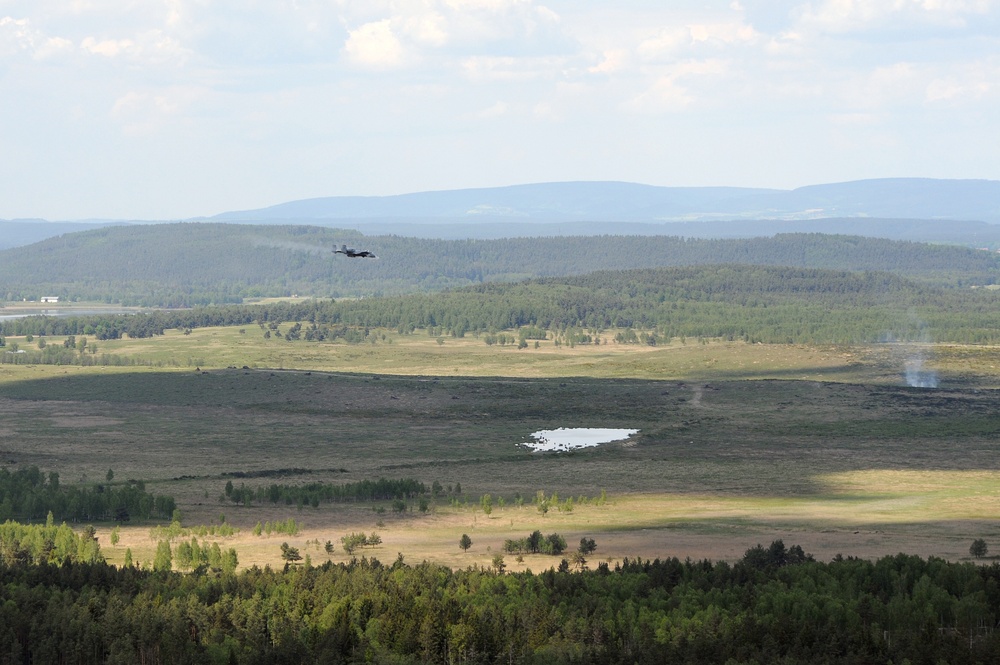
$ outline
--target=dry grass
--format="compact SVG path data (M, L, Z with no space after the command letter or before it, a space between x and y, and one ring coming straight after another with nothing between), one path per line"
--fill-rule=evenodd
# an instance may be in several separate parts
M947 345L892 344L845 346L769 345L711 340L704 342L674 340L666 346L620 345L612 342L615 330L601 332L601 345L556 346L552 341L542 341L539 347L489 346L475 336L435 338L421 331L406 336L387 330L375 331L374 343L289 342L282 338L264 339L261 328L252 326L195 329L188 335L174 329L152 339L89 341L99 352L124 355L169 368L205 368L242 367L366 372L405 375L638 378L690 380L781 379L900 384L906 359L922 353L928 368L937 371L944 383L963 386L1000 387L1000 347ZM48 344L61 344L62 337L51 337ZM23 339L11 338L27 348Z
M152 339L94 341L100 352L136 357L167 367L194 368L244 367L376 372L409 375L509 376L540 377L577 376L647 378L778 378L851 380L881 372L883 368L874 366L868 349L790 345L750 345L739 342L682 343L678 340L659 347L605 343L598 345L557 346L551 341L541 341L539 348L518 349L514 346L489 346L476 337L442 338L443 344L422 332L404 336L392 331L377 331L375 343L355 344L335 343L289 342L281 338L264 339L258 326L238 327L196 329L186 335L174 329ZM614 337L614 331L607 331L601 339L608 340ZM49 338L49 344L59 344L63 338Z
M359 553L391 561L401 552L408 561L432 560L451 567L488 566L494 554L502 551L504 540L520 538L537 529L546 534L556 532L564 536L572 548L583 537L594 538L599 546L590 564L624 558L689 557L693 559L734 560L740 558L748 547L780 538L787 544L797 544L824 561L840 553L873 558L902 552L957 560L966 558L972 537L998 538L1000 529L994 519L983 519L984 512L951 514L934 512L950 502L927 497L918 486L909 493L888 497L843 496L839 501L824 499L727 498L714 495L633 495L614 498L607 506L576 505L572 513L551 512L543 517L531 506L495 510L488 518L479 509L442 506L429 515L377 516L368 509L308 508L294 516L306 525L298 536L254 536L249 528L229 539L202 539L239 550L241 565L280 565L279 546L285 541L309 555L313 563L348 560L339 537L352 532L378 533L384 544ZM113 563L123 560L125 548L130 546L134 558L149 562L156 549L147 527L127 527L117 548L109 545L107 528L98 531L105 554ZM558 564L559 558L528 554L520 564L512 554L504 556L510 570L544 569ZM460 550L457 542L463 533L471 536L474 545L467 553ZM993 492L989 506L979 506L988 515L997 515L997 492ZM329 557L321 546L328 540L335 543L335 553ZM234 516L232 507L225 512L228 519Z
M583 535L599 541L594 561L626 556L734 559L755 544L781 538L826 559L837 553L876 556L900 551L962 559L972 538L1000 538L1000 461L995 457L1000 396L994 388L1000 353L994 348L938 347L923 350L942 377L941 390L920 390L900 386L903 348L774 346L719 343L648 347L608 345L529 349L486 346L481 340L388 334L374 345L316 344L261 339L259 328L195 330L190 336L172 330L162 338L97 342L101 351L142 357L163 367L105 368L0 365L0 463L10 466L33 464L59 472L64 483L102 481L109 467L117 480L143 478L151 491L176 496L187 524L217 523L220 512L243 532L221 545L237 547L242 563L280 565L279 545L286 540L318 563L328 556L306 541L336 542L335 560L344 560L338 538L351 531L379 532L385 544L364 553L383 559L432 560L453 566L486 565L506 540L537 530L562 533L573 546ZM480 511L438 503L431 515L379 516L366 506L323 505L319 509L264 505L245 508L218 501L228 473L295 468L307 471L242 481L251 486L312 481L345 482L382 476L462 484L470 506L483 494L532 497L537 490L592 498L605 488L613 500L609 506L577 505L572 513L506 508L487 519ZM516 445L534 430L561 426L629 427L642 430L632 441L571 454L534 454ZM148 524L125 527L121 544L113 549L100 529L108 559L119 562L127 545L141 561L153 558ZM252 536L253 524L292 516L303 524L303 532L293 538ZM522 564L537 570L558 562L535 555ZM463 532L475 541L468 554L457 547Z

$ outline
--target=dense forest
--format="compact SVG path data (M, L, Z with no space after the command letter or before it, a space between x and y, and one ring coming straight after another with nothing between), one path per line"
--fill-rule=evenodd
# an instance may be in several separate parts
M92 487L61 484L58 472L43 473L36 467L32 466L12 471L0 466L0 522L12 519L40 520L50 516L58 521L69 520L77 522L107 520L127 521L131 519L170 518L177 505L172 497L147 493L143 481L132 481L116 484L97 484Z
M258 326L265 336L275 335L294 343L326 341L364 342L372 328L390 328L406 333L419 328L454 337L514 329L529 329L532 339L574 330L642 329L647 335L625 336L618 341L656 344L676 338L719 338L770 343L847 343L898 340L976 343L1000 342L999 292L989 289L960 289L925 283L883 272L856 272L763 266L727 265L598 272L579 276L538 279L515 283L489 283L438 293L334 301L316 300L255 306L237 305L82 318L34 317L0 322L0 335L69 335L111 340L125 335L138 338L161 334L166 330L225 325ZM0 354L1 362L95 362L98 358L66 350L66 343L18 354ZM580 334L575 340L582 344L594 339Z
M180 307L241 302L245 298L299 294L321 297L399 294L432 291L485 283L585 274L593 271L735 263L860 271L878 270L940 284L963 286L993 284L1000 278L1000 258L995 253L950 246L822 234L789 234L766 238L736 239L702 239L661 236L627 236L519 238L488 240L435 240L388 236L362 237L358 232L315 227L186 223L113 227L63 235L33 245L0 251L0 299L11 301L57 295L63 301L81 300L158 307ZM332 254L332 248L344 242L378 253L379 260L350 259Z
M425 494L427 490L423 483L413 479L390 480L381 478L376 481L366 480L338 485L320 482L313 482L302 485L290 485L273 483L268 486L260 486L255 489L242 484L238 487L234 486L231 481L227 482L224 493L225 497L235 503L249 505L252 501L304 505L317 506L321 503L338 503L392 499L412 498Z
M308 561L279 570L252 568L236 573L204 564L187 574L67 558L60 565L30 563L9 547L0 549L0 663L415 663L719 663L848 664L902 662L955 665L994 662L1000 643L995 627L1000 611L1000 567L954 563L900 554L873 562L838 556L829 563L816 562L799 548L775 541L768 547L754 546L736 563L667 559L588 563L579 557L572 571L567 561L542 572L507 573L500 554L489 569L455 570L427 563L408 565L401 555L391 566L365 558L313 567Z

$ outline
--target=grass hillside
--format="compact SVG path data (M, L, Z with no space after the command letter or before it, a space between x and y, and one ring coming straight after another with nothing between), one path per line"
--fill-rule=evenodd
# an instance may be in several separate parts
M110 467L118 484L141 478L149 491L175 497L187 525L218 523L220 513L242 532L224 545L238 547L241 565L281 565L278 546L284 539L301 548L357 531L379 531L385 546L369 554L391 558L402 551L408 561L434 560L453 566L486 565L506 540L542 527L573 538L597 537L603 557L680 555L734 560L755 543L792 538L826 561L840 551L870 557L903 551L961 559L973 537L997 538L996 390L949 386L936 390L821 380L864 376L879 369L855 350L769 349L765 346L717 345L626 352L631 358L606 359L596 348L523 353L505 377L474 376L484 355L518 355L467 342L439 346L430 341L424 348L359 350L327 345L316 357L301 358L287 346L267 350L305 368L347 364L371 370L403 368L406 357L438 375L334 374L317 370L0 367L0 403L3 407L6 463L58 472L66 485L101 483ZM273 484L344 483L382 478L461 486L461 494L438 497L426 514L416 506L395 514L387 501L297 507L260 500L245 505L222 496L227 482L255 489ZM537 454L520 445L536 430L586 426L640 429L632 440L566 454ZM214 345L216 356L248 352L230 347L252 341L205 332L166 340L170 345ZM156 544L146 523L125 527L124 541L143 562L151 560ZM303 526L302 534L270 538L251 535L254 523L291 518ZM612 374L660 366L660 379L590 378L580 373ZM562 497L546 516L530 503L539 490ZM477 507L486 492L510 506L486 517ZM745 361L748 376L784 376L798 380L731 380ZM125 548L107 545L107 524L102 532L102 549L119 563ZM478 548L465 554L456 546L461 533L470 533ZM606 489L610 504L602 508L576 498L598 496ZM561 354L577 376L537 377L566 371L552 355ZM524 564L537 570L555 563L531 556ZM334 560L349 560L339 547ZM311 550L317 563L327 555Z
M53 295L65 300L93 300L147 306L187 306L199 304L238 302L247 297L303 295L332 297L408 293L530 278L577 275L595 271L733 263L860 271L879 270L949 285L993 284L1000 275L1000 256L964 248L848 236L789 234L766 238L713 240L658 236L513 238L494 240L438 240L380 236L365 238L356 232L316 227L184 223L106 228L60 236L36 244L0 252L0 299L17 300ZM379 260L347 259L330 251L342 242L376 251Z

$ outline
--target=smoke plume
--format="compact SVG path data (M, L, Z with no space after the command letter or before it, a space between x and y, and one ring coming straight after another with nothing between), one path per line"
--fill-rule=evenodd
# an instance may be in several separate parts
M937 388L939 382L936 370L925 368L925 359L922 351L915 356L911 357L904 362L904 375L908 386L920 388Z
M939 384L938 374L935 370L927 366L928 360L933 351L933 342L926 323L917 316L911 312L908 320L896 333L883 336L883 341L890 343L893 349L891 356L895 364L902 364L904 378L908 386L919 388L937 388Z

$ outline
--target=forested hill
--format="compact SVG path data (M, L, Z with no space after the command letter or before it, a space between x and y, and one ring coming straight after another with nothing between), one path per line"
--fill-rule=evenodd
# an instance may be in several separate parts
M0 322L0 335L91 335L99 339L152 336L173 329L226 325L255 325L297 344L328 341L363 342L371 329L392 328L404 333L426 328L433 335L461 336L486 333L486 342L498 332L516 329L519 340L561 337L568 344L594 343L593 335L614 335L615 341L656 345L680 338L718 338L769 343L849 343L894 340L997 344L1000 340L1000 292L987 289L957 289L924 283L883 272L858 272L733 264L599 272L578 276L536 279L517 283L488 283L443 292L342 300L309 300L258 305L235 305L86 318L32 317ZM7 362L44 362L40 353L2 356ZM76 362L58 355L63 348L51 345L45 349L57 361Z
M247 297L299 295L326 296L380 295L439 290L482 283L585 274L595 271L730 263L860 271L879 270L942 284L961 285L991 284L1000 280L1000 258L994 253L955 247L847 236L791 234L749 239L690 239L662 236L627 236L516 238L492 240L437 240L384 236L364 237L356 232L316 227L186 223L106 228L64 235L25 247L0 251L0 300L58 296L64 300L97 300L147 306L180 306L237 302ZM379 260L351 259L331 253L332 247L343 242L378 253Z
M681 337L721 338L770 343L839 343L872 342L888 338L924 342L930 333L936 340L966 343L995 343L1000 341L1000 312L995 291L983 289L954 289L919 283L892 274L762 266L724 265L598 272L580 276L534 280L513 284L485 284L444 293L317 303L311 311L284 315L284 320L307 320L343 325L402 328L436 328L443 333L462 336L465 332L533 328L550 331L595 330L634 328L653 332L644 339L634 338L622 341L651 343Z

